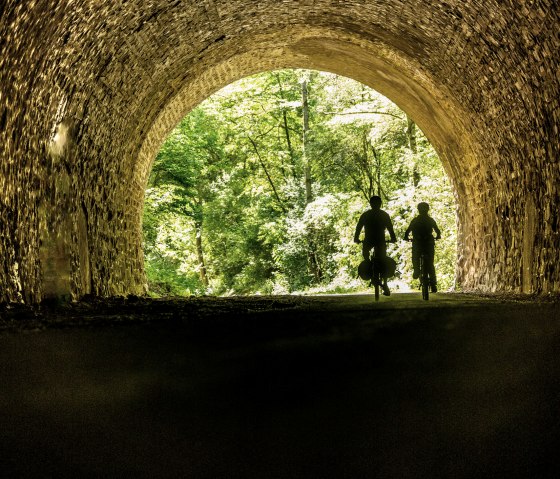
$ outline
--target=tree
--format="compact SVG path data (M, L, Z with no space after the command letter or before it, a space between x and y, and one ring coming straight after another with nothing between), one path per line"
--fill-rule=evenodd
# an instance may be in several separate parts
M371 194L380 194L401 235L414 212L416 202L426 200L432 203L434 214L443 230L452 232L437 247L441 251L439 269L443 289L453 282L454 247L454 200L437 156L415 123L388 100L361 84L332 74L297 70L281 70L255 75L230 85L205 101L178 125L157 155L146 196L144 224L147 267L151 287L163 294L203 293L242 294L300 291L345 291L364 287L356 279L355 269L360 259L360 252L352 242L353 229ZM402 283L413 284L410 274L408 244L400 243L390 250L401 266Z

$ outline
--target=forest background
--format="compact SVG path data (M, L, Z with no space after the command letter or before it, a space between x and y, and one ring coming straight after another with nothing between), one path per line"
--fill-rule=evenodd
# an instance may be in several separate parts
M440 291L454 287L456 256L456 215L454 193L435 150L410 118L394 104L370 88L345 77L310 70L281 70L254 75L232 84L207 99L182 120L166 140L154 162L146 193L143 223L145 260L150 294L157 296L204 294L226 295L237 294L341 293L365 291L368 285L357 277L357 267L361 260L361 247L352 241L359 215L369 207L368 200L375 193L383 198L383 208L391 215L399 242L389 245L388 254L398 262L397 276L389 283L393 290L406 291L419 285L413 280L409 244L402 239L405 229L416 214L417 202L426 201L444 236L436 245L436 267Z

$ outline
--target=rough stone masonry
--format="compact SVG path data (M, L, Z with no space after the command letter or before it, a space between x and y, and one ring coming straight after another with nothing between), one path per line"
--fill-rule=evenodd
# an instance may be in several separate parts
M458 203L459 238L458 283L467 291L542 293L560 292L560 135L560 9L558 0L54 0L3 0L0 4L0 301L36 302L46 297L109 296L143 292L145 281L141 243L141 218L144 190L153 159L165 137L183 116L214 91L246 75L275 68L298 67L331 71L365 83L393 100L413 118L435 147L454 186Z

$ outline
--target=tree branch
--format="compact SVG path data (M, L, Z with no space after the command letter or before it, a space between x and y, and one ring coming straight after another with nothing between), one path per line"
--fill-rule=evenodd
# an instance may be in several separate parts
M261 165L264 171L270 185L278 202L279 205L284 213L288 213L286 209L283 202L279 196L275 186L263 160L261 156L255 141L250 137L246 137L252 145L254 150Z
M378 111L366 111L344 112L321 111L320 111L320 113L326 114L329 115L347 115L368 114L385 115L393 117L399 119L403 120L404 118L402 116L388 112Z

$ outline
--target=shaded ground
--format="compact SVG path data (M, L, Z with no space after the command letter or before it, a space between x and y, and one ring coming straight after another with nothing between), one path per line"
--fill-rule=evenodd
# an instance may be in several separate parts
M4 477L114 477L283 478L556 477L559 464L556 442L560 435L560 314L557 302L528 302L437 294L427 303L416 294L390 296L375 304L370 295L309 297L203 298L181 301L131 299L87 302L40 309L4 308L0 313L0 470Z

